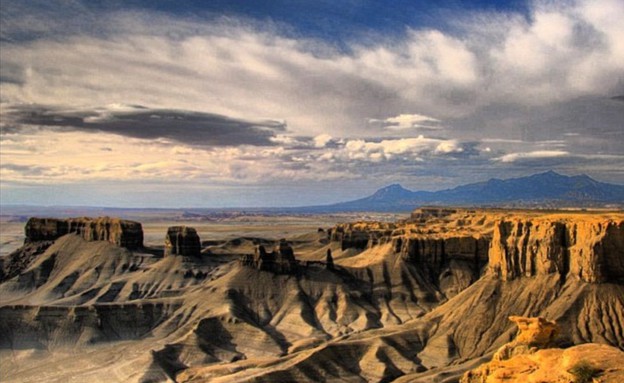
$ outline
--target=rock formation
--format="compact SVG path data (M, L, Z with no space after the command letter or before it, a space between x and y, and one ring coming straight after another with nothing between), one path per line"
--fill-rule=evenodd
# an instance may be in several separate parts
M554 338L559 330L556 323L540 318L529 318L513 316L509 318L518 325L519 331L516 339L500 348L494 355L491 362L482 365L464 374L460 382L465 383L529 382L621 382L624 377L624 352L614 347L600 344L584 344L566 349L552 348Z
M75 233L88 241L107 241L112 243L132 250L141 248L143 245L143 232L141 223L137 222L108 217L90 218L89 217L60 219L52 218L36 218L34 217L29 219L25 227L25 243L29 243L41 241L53 241L64 235L71 233Z
M377 245L385 243L393 236L393 230L397 227L393 223L382 223L374 222L370 223L362 222L357 223L339 224L329 231L330 241L341 242L341 249L344 250L352 248L362 250Z
M586 282L599 283L624 277L624 220L596 220L586 219L573 222L563 219L543 218L521 219L501 220L494 228L491 247L489 253L489 268L504 280L557 273L565 280L568 274Z
M406 221L341 224L329 230L290 238L291 242L246 237L204 243L214 254L201 262L190 262L184 257L153 257L149 251L133 252L104 241L86 241L76 235L64 235L43 252L37 245L6 264L19 275L0 283L0 382L40 381L43 371L47 381L66 381L69 377L83 381L271 382L288 381L455 382L499 349L493 361L469 375L468 382L495 382L506 375L510 381L573 382L574 371L589 370L597 381L621 381L622 353L613 347L624 349L624 274L621 263L623 213L619 212L561 212L493 210L477 211L457 209L419 213ZM543 319L515 318L521 334L505 346L515 329L507 317L518 314L556 318L562 333L556 337L556 325ZM564 350L552 348L552 344L579 345ZM31 237L45 238L43 229ZM185 230L174 230L176 241ZM245 253L238 265L232 258ZM284 229L276 226L275 235Z
M415 210L411 213L410 218L411 221L416 221L425 222L433 217L440 218L446 217L451 215L457 213L457 209L451 209L439 207L423 207Z
M540 317L534 318L530 318L518 316L512 316L508 318L518 326L518 333L515 339L511 342L506 344L497 351L493 356L493 360L498 361L508 359L514 355L531 353L552 345L559 330L556 323Z
M298 264L295 258L293 249L283 238L272 252L267 252L265 247L261 245L257 247L254 255L245 255L240 259L240 263L245 266L250 266L260 270L268 271L280 274L291 274L297 272L298 268Z
M201 256L201 244L199 236L194 228L185 226L174 226L168 228L165 240L165 256L171 255L194 256Z
M326 261L325 265L328 270L333 270L334 268L334 263L332 255L331 249L327 249L326 256Z

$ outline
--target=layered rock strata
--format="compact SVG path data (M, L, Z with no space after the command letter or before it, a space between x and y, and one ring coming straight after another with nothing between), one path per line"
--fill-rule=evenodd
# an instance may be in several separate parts
M201 256L201 241L195 229L191 227L183 226L172 226L174 227L169 227L165 239L165 256L171 255L194 256Z
M133 250L138 249L143 247L143 232L141 223L138 222L107 217L91 218L86 217L61 219L51 218L38 218L34 217L29 219L25 227L25 244L42 241L53 241L64 235L71 233L75 233L88 241L107 241L117 245L123 247Z
M569 275L586 282L597 283L619 280L624 277L624 220L582 220L570 221L562 219L512 219L499 221L494 228L489 256L489 268L504 280L557 273L564 279Z

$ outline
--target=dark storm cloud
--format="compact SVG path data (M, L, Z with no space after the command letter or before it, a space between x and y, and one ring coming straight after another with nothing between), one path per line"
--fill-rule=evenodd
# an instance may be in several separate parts
M236 146L241 145L270 146L274 145L273 139L277 134L286 132L286 124L281 121L267 120L255 121L233 118L216 114L170 109L152 109L139 106L125 106L118 108L70 111L41 106L29 106L12 107L6 114L7 120L12 123L4 130L8 132L20 130L22 126L34 126L65 131L102 132L142 139L168 139L189 145L204 146Z

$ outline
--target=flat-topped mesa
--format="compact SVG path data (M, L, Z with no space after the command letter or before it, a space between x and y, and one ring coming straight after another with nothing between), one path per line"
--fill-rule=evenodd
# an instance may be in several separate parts
M616 219L598 219L580 216L573 220L548 218L514 219L502 220L495 225L489 255L489 269L500 276L504 280L557 273L564 279L569 275L586 282L597 283L622 280L624 276L624 220Z
M259 270L268 271L280 274L295 274L298 270L298 264L295 258L293 249L283 238L272 252L267 252L264 246L261 245L256 248L254 255L246 255L240 258L241 265L253 267Z
M194 228L185 226L174 226L168 228L165 240L165 250L164 252L165 256L171 255L194 256L198 257L201 256L201 244L199 236Z
M53 241L66 234L74 233L80 236L87 241L107 241L117 245L131 250L138 249L143 247L143 231L141 223L117 218L105 217L91 218L87 217L62 219L50 218L40 218L32 217L28 221L25 227L25 243L31 243L41 241Z

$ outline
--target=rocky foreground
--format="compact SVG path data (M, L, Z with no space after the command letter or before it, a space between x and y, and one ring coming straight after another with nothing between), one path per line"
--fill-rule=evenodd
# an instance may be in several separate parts
M0 276L0 380L4 382L52 381L195 382L274 382L278 381L471 382L509 381L575 381L567 370L576 356L594 368L594 381L619 381L621 366L599 362L620 360L624 346L624 213L555 212L435 209L417 209L410 218L397 223L365 222L337 225L308 235L285 239L241 238L233 240L200 239L194 228L172 226L164 235L163 247L144 248L140 223L107 218L58 220L32 218L26 226L24 247L2 260ZM548 346L534 349L533 341L510 343L517 325L506 319L511 316L548 318L559 330L548 336ZM530 375L542 371L564 371L558 375Z

